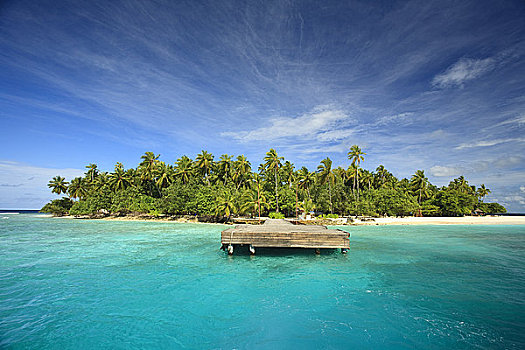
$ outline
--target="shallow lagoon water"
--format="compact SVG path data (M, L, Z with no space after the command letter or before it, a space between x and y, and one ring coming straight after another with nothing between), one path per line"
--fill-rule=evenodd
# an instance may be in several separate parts
M81 221L20 214L0 220L0 347L41 349L220 348L335 348L428 348L496 348L525 349L525 226L386 226L344 227L352 234L350 251L346 256L334 251L323 251L319 257L310 250L259 249L253 258L245 251L230 257L219 250L220 232L226 226L154 222Z

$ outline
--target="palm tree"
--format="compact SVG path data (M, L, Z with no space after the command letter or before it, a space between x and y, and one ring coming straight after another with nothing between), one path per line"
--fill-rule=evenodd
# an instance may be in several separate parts
M295 208L296 214L296 219L298 219L299 206L298 202L299 202L298 192L299 188L299 182L298 173L296 173L294 172L293 178L293 182L295 189L295 200L296 204Z
M219 195L216 200L217 206L215 212L216 216L227 216L226 224L230 220L231 216L236 212L237 208L234 196L230 192L226 191Z
M467 191L466 189L468 186L468 181L463 177L465 176L461 176L457 179L458 181L460 189L466 192Z
M107 172L100 172L95 179L94 183L92 184L95 189L98 190L102 188L104 186L109 182L109 177Z
M210 153L204 150L202 150L200 154L197 155L196 160L196 166L199 170L200 174L203 175L208 186L210 185L209 176L211 170L213 166L213 162L214 156Z
M220 160L217 164L218 169L222 177L224 184L225 186L227 182L229 177L232 170L232 158L234 157L226 154L224 154L220 156Z
M332 202L331 186L334 185L335 181L335 176L331 169L332 163L332 161L328 157L324 159L323 159L317 169L319 174L320 183L323 185L327 183L328 183L329 189L330 211L330 213L333 213Z
M127 179L129 179L130 186L139 187L140 187L143 181L140 177L139 174L140 172L137 167L137 169L133 168L130 168L125 171L125 175ZM148 182L151 183L152 181Z
M345 184L348 178L348 175L346 170L339 166L340 167L338 167L332 170L336 178L336 182L338 178L342 183Z
M276 212L279 212L278 191L278 173L281 166L281 160L284 160L284 157L279 157L276 151L272 147L266 154L264 159L264 163L263 168L267 170L273 170L275 179L275 188L276 208Z
M154 176L155 168L159 161L160 154L156 155L152 152L145 152L145 154L141 157L142 161L139 165L138 169L140 174L140 178L142 182L146 184L150 195L153 195L155 189L160 197L160 191L155 182Z
M315 178L315 174L309 171L306 167L303 167L299 170L298 175L299 182L298 185L300 189L306 190L308 196L311 200L310 191L310 187L314 184Z
M139 165L139 167L141 171L141 178L144 180L152 180L153 178L153 173L155 169L155 165L158 163L158 159L161 155L156 155L152 152L147 152L142 156L141 157L142 161Z
M308 199L306 197L300 205L300 209L302 209L305 213L306 214L312 212L316 207L312 199Z
M368 190L370 190L372 185L373 178L373 174L369 171L367 170L363 170L361 180L363 184L368 185Z
M63 193L66 193L68 188L68 182L66 182L64 177L59 176L55 176L52 180L49 181L48 186L48 187L52 189L52 193L55 193L59 195Z
M254 182L252 184L256 187L257 193L258 211L259 217L259 221L261 217L261 206L263 203L263 201L267 208L268 204L264 195L262 192L262 185L261 176L257 173L253 173L253 178Z
M97 165L93 163L90 164L85 167L85 168L89 169L88 170L85 174L89 181L90 182L92 183L98 175L99 171L98 173Z
M364 155L366 155L357 145L353 145L348 153L348 159L351 160L352 164L356 166L356 169L360 169L359 168L360 162L364 160ZM357 197L359 200L359 175L357 170L356 171L356 176L355 181L357 189Z
M233 180L236 184L236 188L238 189L242 186L246 187L247 181L250 175L251 171L251 164L244 155L239 155L236 161L234 161L233 166L234 169Z
M491 193L490 189L486 188L484 184L483 184L477 189L476 193L479 198L479 201L482 202L483 202L483 198L490 193Z
M472 190L464 176L460 176L449 183L449 188L457 190L462 193L467 193L472 192Z
M182 181L183 184L187 184L193 172L193 164L192 160L188 157L184 155L180 158L177 161L175 165L175 171L174 176Z
M428 179L425 175L423 170L417 170L415 174L412 177L410 181L410 185L413 191L419 193L418 198L419 207L421 204L422 197L428 193Z
M379 186L377 187L381 187L384 185L387 178L387 174L388 172L383 165L379 165L376 169L376 175L379 180Z
M159 188L160 189L168 187L173 181L172 181L174 176L173 172L173 168L169 165L167 165L163 162L162 161L157 164L154 173L156 177L156 184Z
M346 172L346 176L348 180L352 180L352 192L354 195L355 198L356 184L356 180L358 177L358 168L355 164L351 164L348 168Z
M85 179L80 177L75 177L71 182L68 188L68 191L70 198L77 198L81 199L85 197L87 194L87 184Z
M399 181L392 173L388 172L386 174L386 179L385 186L389 187L390 188L395 188L396 185Z
M282 170L284 177L285 181L288 183L289 187L290 188L291 188L295 178L294 169L294 165L290 162L288 161L287 160L282 168Z
M108 183L111 188L115 191L124 190L131 186L132 179L130 176L129 172L125 171L123 167L122 163L118 162L115 167L115 171L109 175L109 179Z
M257 190L249 190L245 192L241 199L243 203L241 209L244 212L249 211L253 214L258 211L259 217L259 221L261 216L261 207L267 208L268 206L266 199L258 187Z

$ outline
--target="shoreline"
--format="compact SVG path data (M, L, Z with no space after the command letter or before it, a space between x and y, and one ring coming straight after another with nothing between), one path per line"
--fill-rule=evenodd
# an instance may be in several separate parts
M324 221L318 224L333 226L376 226L399 225L525 225L525 216L486 216L482 217L466 216L464 217L397 217L375 218L366 218L365 222L358 219L353 221L352 223L342 224L340 219L336 219L331 223ZM184 223L231 226L239 223L232 221L228 223L205 222L184 218L175 219L161 218L125 217L82 218L76 218L72 216L63 216L58 218L78 220L85 220L89 221L93 220L106 221L132 221L143 222Z
M525 225L525 216L484 216L480 217L472 216L467 216L463 217L422 217L378 218L374 218L373 221L354 221L353 225L366 226L377 225L381 226L382 225Z
M175 219L163 218L155 218L133 217L111 217L113 216L94 218L80 217L76 217L69 215L64 216L51 216L52 218L57 219L65 219L83 221L114 221L133 222L148 222L171 223L179 224L184 223L194 224L217 225L224 225L229 226L236 224L232 222L227 224L223 223L211 222L206 222L193 220L189 220L184 218Z
M180 219L156 218L157 219L149 218L137 218L126 216L109 216L101 218L87 218L83 217L79 218L69 215L65 215L63 216L51 216L51 218L56 219L64 219L82 221L126 221L149 222L157 222L177 224L193 224L216 225L223 225L230 226L236 224L234 223L227 224L218 222L213 222L195 221L182 218Z

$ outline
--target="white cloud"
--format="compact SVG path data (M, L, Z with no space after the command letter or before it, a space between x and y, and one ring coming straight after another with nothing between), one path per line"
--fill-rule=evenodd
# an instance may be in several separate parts
M489 170L502 169L506 169L513 168L523 163L525 159L520 156L508 156L510 157L487 158L483 160L478 160L473 162L469 164L469 168L476 172L483 172Z
M509 138L505 139L496 139L490 140L480 141L469 143L464 143L454 148L458 150L468 148L483 147L487 147L510 142L525 142L525 138Z
M324 147L312 148L307 148L302 150L301 153L306 154L310 154L321 153L325 154L334 152L335 153L339 153L350 150L349 149L349 147L343 144L339 144L339 145L328 146Z
M355 133L355 129L341 129L337 130L333 130L324 132L317 135L317 139L320 141L335 141L347 138Z
M523 162L523 157L517 156L511 156L509 157L502 158L496 159L493 163L493 165L498 168L510 168L520 164Z
M525 182L525 171L517 171L507 170L504 172L496 172L486 173L482 175L474 175L464 174L468 176L469 182L479 184L484 183L488 186L507 186L516 184L520 184ZM514 189L512 193L517 192Z
M311 112L298 117L284 117L274 118L269 120L270 125L249 131L231 132L225 132L220 135L225 136L232 137L242 142L247 142L267 140L274 140L283 138L304 137L314 137L324 141L339 139L347 135L351 134L351 130L342 130L337 129L350 120L350 117L345 113L339 110L325 109L321 107Z
M521 204L525 204L525 197L520 195L512 195L510 196L506 196L502 199L507 202L513 202Z
M509 119L504 121L497 124L497 126L507 125L512 124L516 124L519 126L521 126L525 124L525 114L522 115L511 119Z
M481 59L476 59L462 58L450 67L443 73L436 75L432 81L432 85L440 88L444 88L452 86L460 86L465 82L476 78L493 69L495 65L495 59L491 58Z
M520 191L525 193L525 186L520 186Z
M462 170L461 169L456 167L440 166L437 165L430 168L430 174L437 177L442 177L457 176L462 174Z
M405 123L411 120L411 118L415 114L411 112L406 112L404 113L400 113L400 114L384 116L378 119L375 125L384 125L392 123Z
M44 168L16 162L8 161L0 161L0 208L5 209L38 209L49 200L55 198L59 198L56 195L52 194L47 184L52 177L59 175L64 177L68 180L83 174L84 170L67 168L63 169L48 168ZM31 194L28 198L26 194Z

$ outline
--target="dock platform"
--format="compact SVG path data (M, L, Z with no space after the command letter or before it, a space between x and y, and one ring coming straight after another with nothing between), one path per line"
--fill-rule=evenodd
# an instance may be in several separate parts
M255 254L255 248L260 247L311 248L315 249L318 254L321 248L341 249L344 254L349 247L349 233L345 231L337 229L329 229L325 226L311 225L296 225L288 221L279 219L267 219L263 225L238 225L233 228L225 229L221 234L221 249L227 250L230 255L233 254L234 246L245 245L249 245L251 254Z

